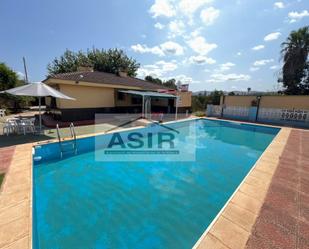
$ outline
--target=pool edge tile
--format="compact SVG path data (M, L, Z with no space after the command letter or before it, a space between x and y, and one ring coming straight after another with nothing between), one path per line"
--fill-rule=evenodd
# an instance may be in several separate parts
M219 240L226 248L231 248L244 249L252 231L252 228L255 223L265 198L273 176L278 166L279 159L288 140L288 138L293 128L282 127L281 129L243 180L230 198L193 247L195 249L206 247L201 246L206 243L205 241ZM227 212L234 207L232 206L234 205L244 212L251 213L253 218L250 222L246 224L247 229L251 228L249 232L246 229L241 223L242 219L241 215L241 211L232 215ZM248 177L254 177L259 184L252 185L252 179L247 181ZM261 192L258 195L254 194L253 190ZM237 234L241 236L229 236L229 234ZM230 229L227 229L221 224L225 224ZM267 165L271 165L268 169ZM238 241L240 237L242 241Z
M1 235L2 235L0 246L1 249L6 249L21 248L20 245L24 249L32 248L31 238L32 234L32 159L32 151L33 143L24 144L15 146L15 150L9 167L6 173L5 180L3 183L0 194L0 200L3 196L7 200L11 199L13 201L7 202L0 202L0 210L9 214L4 222L0 226ZM21 212L20 208L25 209Z

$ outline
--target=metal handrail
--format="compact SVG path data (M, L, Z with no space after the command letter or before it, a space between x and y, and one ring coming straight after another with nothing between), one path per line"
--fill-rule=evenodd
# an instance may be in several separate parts
M71 123L70 126L70 130L71 136L74 140L74 150L75 154L77 154L77 150L76 135L75 128L73 123Z
M63 154L62 145L60 133L59 126L60 125L56 124L56 128L58 140L59 145L60 149L60 155L62 159Z
M71 137L75 139L73 140L76 140L76 135L75 128L73 123L70 124L70 129Z
M69 127L70 128L71 138L73 138L73 146L72 150L73 149L75 154L77 154L77 149L76 134L75 129L73 123L71 123ZM63 152L64 152L61 138L59 126L60 125L56 124L56 128L58 140L59 145L60 149L60 155L62 159L63 156Z

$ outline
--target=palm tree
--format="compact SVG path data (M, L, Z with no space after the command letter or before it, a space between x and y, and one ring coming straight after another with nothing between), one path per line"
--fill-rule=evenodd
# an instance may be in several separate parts
M309 46L309 25L296 31L292 31L286 41L281 44L282 48L281 53L284 64L281 72L281 76L278 82L282 82L284 87L286 88L285 91L286 94L309 94L309 64L308 60Z

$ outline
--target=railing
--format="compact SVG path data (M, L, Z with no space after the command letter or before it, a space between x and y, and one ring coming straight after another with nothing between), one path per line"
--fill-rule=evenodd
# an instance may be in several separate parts
M269 108L260 108L259 110L258 117L258 121L263 122L292 125L300 126L305 127L309 127L309 110L301 109L289 109Z
M70 132L72 140L70 141L66 141L64 145L64 139L61 138L59 126L58 123L56 126L58 141L60 149L60 157L62 158L64 153L67 152L74 151L74 154L77 154L77 149L76 134L75 129L73 123L71 123L69 127L70 128ZM72 144L72 149L70 151L66 151L63 146L68 144Z

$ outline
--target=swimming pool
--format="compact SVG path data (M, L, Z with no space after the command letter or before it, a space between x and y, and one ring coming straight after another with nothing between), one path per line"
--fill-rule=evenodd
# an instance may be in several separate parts
M179 137L188 150L194 150L194 160L167 161L171 155L157 156L157 161L117 161L117 154L112 162L96 160L96 154L101 151L95 144L96 136L77 140L78 154L59 159L59 145L55 143L36 147L34 158L39 159L34 161L33 180L34 203L33 208L33 246L37 249L57 248L62 249L129 248L191 248L215 217L280 129L231 122L201 119L168 124L169 127L178 130L195 130L194 139L189 139L189 135ZM154 130L153 126L139 130L144 132ZM103 135L99 137L104 140L109 135Z

